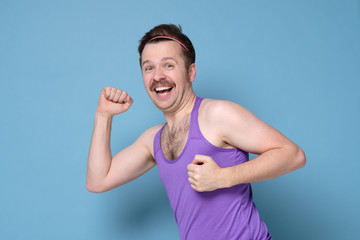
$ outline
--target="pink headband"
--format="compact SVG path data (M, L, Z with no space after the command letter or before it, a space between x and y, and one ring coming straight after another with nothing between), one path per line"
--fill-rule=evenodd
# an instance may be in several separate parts
M155 39L162 38L169 39L174 41L180 44L181 45L190 53L190 52L186 46L181 42L178 40L174 38L166 36L157 36L151 39L146 43L148 43L153 40Z

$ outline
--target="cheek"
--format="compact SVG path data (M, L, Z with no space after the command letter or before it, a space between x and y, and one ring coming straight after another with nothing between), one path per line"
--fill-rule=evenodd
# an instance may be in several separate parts
M150 85L151 78L148 76L144 74L143 75L143 82L145 87L148 88Z

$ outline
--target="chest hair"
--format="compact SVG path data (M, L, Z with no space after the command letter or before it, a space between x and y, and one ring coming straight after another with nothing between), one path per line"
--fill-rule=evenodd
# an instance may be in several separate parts
M166 125L163 130L161 136L161 147L165 157L169 160L173 160L175 159L180 155L184 148L188 138L190 122L190 117L191 116L187 117L182 121L170 128L169 125Z

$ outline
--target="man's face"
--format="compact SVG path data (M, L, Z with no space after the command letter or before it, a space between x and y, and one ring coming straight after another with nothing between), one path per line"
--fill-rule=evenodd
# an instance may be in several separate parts
M194 79L190 77L188 69L186 69L184 59L182 53L182 47L177 43L173 41L163 41L159 42L146 44L142 54L142 74L146 91L157 108L164 112L169 112L176 111L181 105L188 95L192 90L191 83Z

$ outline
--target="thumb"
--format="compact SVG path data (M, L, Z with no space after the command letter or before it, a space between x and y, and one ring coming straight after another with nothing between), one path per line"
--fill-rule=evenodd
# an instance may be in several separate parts
M126 98L126 101L124 103L125 108L128 109L129 109L132 104L134 100L128 95Z
M204 155L200 155L199 154L195 155L195 156L192 162L192 163L198 165L203 165L203 164L208 162L209 160L209 156Z

